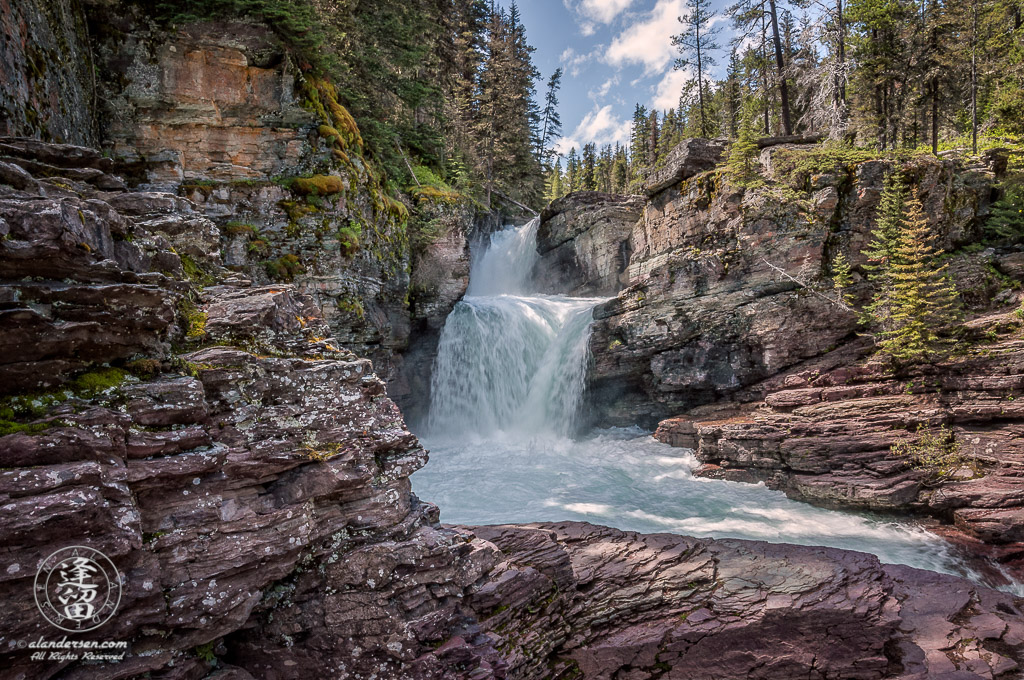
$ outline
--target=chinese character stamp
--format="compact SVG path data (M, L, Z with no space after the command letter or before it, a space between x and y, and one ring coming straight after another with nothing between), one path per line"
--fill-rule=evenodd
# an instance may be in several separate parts
M122 585L120 575L111 560L100 551L84 546L71 546L57 551L45 559L37 571L34 588L35 600L40 611L49 623L62 630L72 632L83 632L95 629L107 622L114 614L120 602Z

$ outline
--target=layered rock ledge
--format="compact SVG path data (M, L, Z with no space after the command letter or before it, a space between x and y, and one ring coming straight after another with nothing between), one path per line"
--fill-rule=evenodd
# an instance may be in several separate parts
M1024 385L1024 343L1019 338L1021 320L1011 313L975 319L970 329L979 345L969 356L895 373L878 361L854 362L829 371L799 370L777 376L761 386L767 394L763 402L705 407L661 422L655 436L666 443L691 448L705 465L700 474L739 481L764 481L797 499L831 507L907 512L934 516L957 528L950 538L969 542L971 551L989 554L1020 575L1024 551L1024 438L1024 408L1018 400ZM923 436L939 437L945 427L953 454L927 465L892 450L896 442L918 443Z
M475 527L470 530L500 548L502 561L469 601L509 662L509 678L677 678L719 680L734 678L937 678L1014 677L1024 659L1024 624L1016 597L972 585L958 578L900 566L880 565L874 556L847 551L736 540L707 540L667 534L644 535L581 523L570 522L514 526Z
M721 168L697 173L688 161L688 142L670 156L664 170L674 181L651 193L628 239L629 262L623 277L627 285L615 298L597 308L590 348L594 358L587 399L593 421L604 426L644 424L653 428L658 421L710 403L756 401L765 394L756 387L768 378L798 368L829 370L845 360L835 350L856 345L857 316L808 291L828 286L832 262L841 252L857 272L853 295L868 295L861 271L885 174L894 162L880 159L847 164L818 150L774 145L761 153L765 184L748 190L730 183ZM981 220L992 194L993 172L927 157L918 157L900 167L911 182L943 247L949 249L978 239ZM1019 251L960 254L953 263L972 307L985 309L996 294L992 279L1012 270ZM784 162L788 153L790 165L817 165L817 171L790 171Z

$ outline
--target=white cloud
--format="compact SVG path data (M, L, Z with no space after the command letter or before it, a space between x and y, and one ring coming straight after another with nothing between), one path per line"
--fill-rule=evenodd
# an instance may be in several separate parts
M652 88L654 95L650 105L655 109L664 110L677 107L682 87L686 82L695 78L694 74L687 69L667 71L659 83Z
M582 0L578 7L578 11L591 20L606 24L611 22L617 16L631 5L634 0Z
M595 101L603 99L608 95L612 88L619 84L620 80L618 75L614 75L603 83L601 86L588 92L588 97Z
M671 36L682 30L677 18L684 14L684 0L658 0L654 8L639 20L629 26L613 40L604 57L605 62L615 67L620 67L630 64L641 64L647 76L660 72L674 60L677 55L677 49L671 45Z
M566 48L560 56L560 61L565 71L570 77L574 78L579 76L585 64L595 59L598 54L603 50L603 45L598 45L592 52L585 54L578 53L571 47Z
M584 144L592 142L599 146L616 142L625 142L629 139L630 127L630 121L620 118L612 112L612 105L607 105L588 112L570 135L559 140L555 147L558 153L565 155L573 146L579 152Z

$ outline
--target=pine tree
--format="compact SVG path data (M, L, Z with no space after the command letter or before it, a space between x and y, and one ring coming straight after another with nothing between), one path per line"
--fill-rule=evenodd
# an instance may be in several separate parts
M755 114L753 103L746 105L741 121L739 136L730 146L727 162L727 170L732 181L739 186L747 186L754 180L757 174L756 169L756 161L759 151L756 132L753 121Z
M737 0L727 11L732 18L735 26L740 29L740 34L735 40L737 44L744 42L756 31L760 31L759 64L765 108L765 134L770 134L770 103L777 91L781 101L780 110L784 133L788 135L792 133L789 93L783 47L783 41L778 22L778 10L776 0ZM778 87L770 90L768 42L769 31L774 55L774 75Z
M675 61L674 69L684 69L692 67L696 69L701 136L707 137L711 135L705 99L705 75L709 69L715 65L716 61L712 52L719 49L719 45L715 42L715 36L721 31L720 27L713 27L712 23L717 14L712 10L710 0L688 0L685 7L688 11L686 18L681 17L677 18L684 28L680 34L672 36L672 44L678 49L682 56Z
M837 254L832 263L832 278L833 290L840 301L848 307L852 305L852 296L847 290L853 283L852 270L849 261L843 252Z
M656 164L658 141L660 136L659 119L659 115L657 110L651 110L648 118L647 127L647 137L645 145L645 156L647 160L647 166L652 167Z
M741 65L738 53L735 46L731 51L726 73L726 78L721 89L724 100L723 114L724 118L722 127L729 139L735 139L739 133L742 104Z
M643 175L644 171L649 165L649 160L647 156L647 142L649 135L647 108L637 103L635 109L632 122L629 155L631 178L638 181Z
M872 239L863 254L867 257L866 270L874 291L872 299L865 309L864 321L873 324L885 331L890 330L892 314L891 305L894 284L892 272L892 268L901 236L906 230L905 206L906 196L903 177L899 172L894 170L886 175L877 215L876 224L872 232Z
M565 182L565 187L566 193L570 193L579 190L581 179L580 165L575 147L572 147L567 156L567 160Z
M543 159L549 158L554 153L551 147L552 142L558 138L561 133L561 121L558 109L558 100L557 96L563 71L559 66L553 73L548 82L545 97L545 104L542 115L542 124L540 140L539 156Z
M562 167L560 158L556 158L554 163L548 171L548 177L546 185L545 199L549 202L559 198L564 195Z
M907 202L906 224L899 235L891 268L892 285L889 328L881 333L880 349L900 363L911 363L937 357L946 345L938 333L959 319L959 301L945 264L941 261L920 202L915 198Z
M582 157L582 166L581 189L585 191L593 191L597 189L596 172L596 167L597 161L595 144L592 142L584 145Z
M985 231L990 238L1018 241L1024 234L1024 185L1007 182L1002 185L1003 195L990 207L990 215L985 225Z
M611 192L619 194L627 193L629 188L629 172L628 161L625 148L620 147L616 143L616 149L614 153L611 172Z

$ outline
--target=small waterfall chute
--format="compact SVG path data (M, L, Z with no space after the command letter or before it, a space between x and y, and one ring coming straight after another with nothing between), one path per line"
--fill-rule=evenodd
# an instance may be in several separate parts
M460 436L473 433L485 435L501 433L505 435L568 434L573 426L584 388L593 307L602 299L533 294L530 275L537 259L536 236L539 218L520 227L506 229L493 235L489 246L474 261L466 297L456 305L443 327L432 377L429 430L433 436Z

